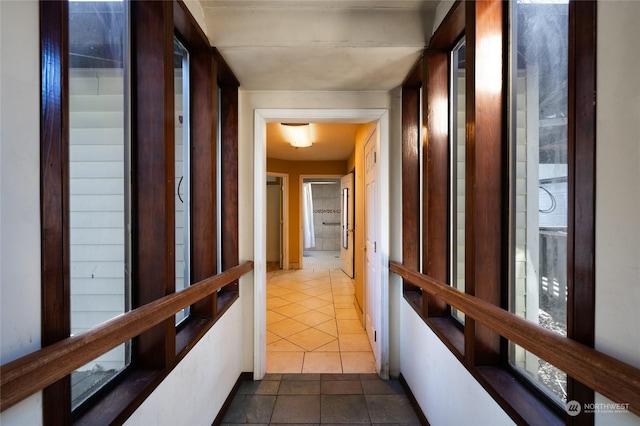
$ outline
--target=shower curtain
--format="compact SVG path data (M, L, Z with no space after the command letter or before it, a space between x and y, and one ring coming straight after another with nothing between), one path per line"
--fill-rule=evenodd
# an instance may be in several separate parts
M313 204L311 183L303 183L303 228L304 248L308 248L315 247L315 237L313 217Z

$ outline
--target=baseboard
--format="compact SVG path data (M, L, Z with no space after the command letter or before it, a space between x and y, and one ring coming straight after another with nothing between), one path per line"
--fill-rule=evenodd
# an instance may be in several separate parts
M240 387L244 381L249 381L253 380L253 372L242 372L236 382L230 393L226 399L218 414L212 424L212 426L217 426L221 425L225 415L229 408Z
M429 426L429 423L426 417L414 396L408 384L404 378L402 374L400 374L398 379L400 383L405 391L409 399L411 404L415 411L422 426Z

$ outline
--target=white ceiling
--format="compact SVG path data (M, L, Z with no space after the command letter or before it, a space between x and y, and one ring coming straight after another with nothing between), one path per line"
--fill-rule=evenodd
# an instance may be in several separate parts
M310 129L311 139L313 143L312 147L302 148L295 148L290 145L281 129L281 123L267 123L267 157L291 161L317 161L340 160L347 160L353 151L355 142L355 135L359 124L337 123L310 123Z
M220 51L245 90L332 91L390 90L400 85L419 56L433 30L433 18L438 1L430 0L297 0L200 0L206 23L206 30L210 43Z
M242 90L265 91L388 91L400 86L420 55L432 32L434 13L440 0L198 0L203 10L207 36L211 44L218 49L240 82ZM305 150L322 152L328 138ZM332 128L333 139L344 140L346 136L338 136ZM329 152L344 156L338 149ZM279 151L277 156L289 155Z

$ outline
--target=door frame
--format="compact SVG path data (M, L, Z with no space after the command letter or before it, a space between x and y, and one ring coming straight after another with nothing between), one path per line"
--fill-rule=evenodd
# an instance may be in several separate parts
M377 171L374 175L376 179L376 187L379 188L380 178L380 164L375 158L380 148L380 140L379 133L375 130L370 132L364 141L363 148L363 168L362 172L363 182L363 208L365 209L364 220L362 227L365 249L363 270L364 274L364 292L363 317L363 325L374 354L381 354L383 339L377 339L377 335L382 328L382 306L377 306L369 301L374 300L371 295L376 293L374 285L379 283L382 291L382 281L376 282L375 278L369 278L373 276L369 267L369 261L370 257L376 258L377 255L371 255L370 238L370 229L373 229L376 244L381 240L381 224L379 215L376 217L368 213L369 210L381 211L380 194L378 190L377 197L370 197L367 186L368 182L367 177L371 172L367 172L367 147L373 145L374 156L374 162L376 165ZM373 252L379 254L381 260L382 254L376 247ZM370 205L370 198L374 198L375 202L372 207ZM375 235L375 228L378 228L379 235ZM380 359L376 358L376 362L379 367ZM382 265L377 265L378 269ZM372 263L375 268L375 262Z
M282 253L282 269L287 270L289 269L289 234L288 236L289 218L288 210L289 206L289 174L273 172L265 174L268 176L278 177L282 179L282 204L281 202L283 224L282 225L282 246L280 249ZM265 232L265 248L266 246L266 230ZM266 202L266 193L265 195L265 204Z
M355 222L356 218L355 211L355 169L342 176L340 180L341 219L340 238L340 256L341 268L345 273L343 254L346 250L346 258L350 257L350 272L349 277L355 279ZM347 186L343 188L344 182L347 177L349 182ZM347 188L347 199L345 202L344 193ZM347 248L345 250L345 237L346 239Z
M303 184L305 179L334 179L339 180L342 176L338 174L300 174L299 177L299 217L302 223L303 211ZM304 269L304 236L302 230L299 234L299 238L298 245L300 253L299 262L300 268Z
M380 332L381 344L380 360L376 360L380 366L379 375L385 379L389 376L389 279L390 221L389 124L389 109L256 109L254 113L254 298L254 369L253 374L254 380L262 379L266 371L266 235L264 212L266 208L266 124L270 122L285 122L295 120L322 123L377 123L379 135L380 173L380 206L388 206L381 209L379 218L381 226L380 234L381 263L380 267L381 299L381 328Z

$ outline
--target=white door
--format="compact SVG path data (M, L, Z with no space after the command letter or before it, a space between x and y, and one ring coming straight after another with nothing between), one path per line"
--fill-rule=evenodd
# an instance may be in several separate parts
M354 206L354 174L353 172L346 175L341 178L341 236L340 238L341 244L341 268L350 278L354 278Z
M381 283L380 270L381 260L379 246L380 237L379 210L379 173L377 147L378 133L376 129L372 134L365 145L364 155L365 171L364 175L365 183L365 291L365 326L376 361L379 366L381 347L381 340L378 335L381 329Z

